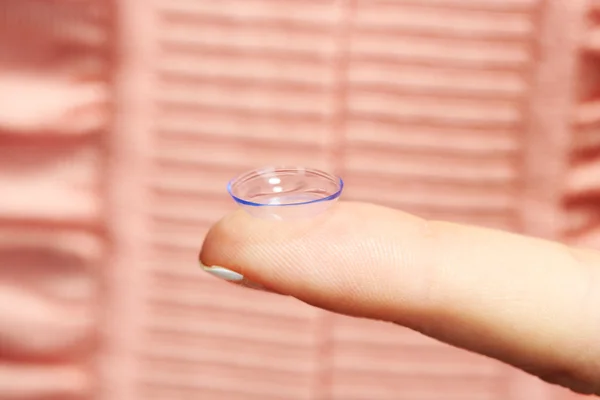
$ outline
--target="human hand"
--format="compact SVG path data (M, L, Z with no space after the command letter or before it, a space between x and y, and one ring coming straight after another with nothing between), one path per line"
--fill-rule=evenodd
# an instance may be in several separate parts
M312 220L279 222L254 219L242 211L232 213L216 224L207 235L199 258L206 271L235 283L294 297L309 304L341 314L396 323L450 344L501 360L547 381L567 387L579 393L600 395L600 252L573 248L556 243L493 230L422 219L394 210L368 204L340 202L325 214Z

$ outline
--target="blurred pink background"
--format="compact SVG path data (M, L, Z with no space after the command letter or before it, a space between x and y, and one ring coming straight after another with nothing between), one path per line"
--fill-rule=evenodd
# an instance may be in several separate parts
M297 400L568 400L577 397L497 363L441 344L397 327L336 316L293 301L237 288L208 278L196 267L197 252L208 227L234 206L224 190L229 178L247 169L271 164L300 164L341 173L347 184L344 198L371 201L429 217L489 226L600 248L600 1L573 0L0 0L0 400L282 399Z

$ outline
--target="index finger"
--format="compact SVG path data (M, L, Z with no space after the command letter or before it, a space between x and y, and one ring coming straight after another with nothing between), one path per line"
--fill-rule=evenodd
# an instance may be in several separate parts
M200 257L204 265L225 267L273 290L332 311L349 315L395 322L451 344L496 358L539 376L548 381L562 384L583 393L596 393L600 382L600 256L597 252L570 248L560 244L488 229L425 220L394 210L361 203L341 203L328 214L315 220L279 223L254 219L240 211L227 217L209 231Z

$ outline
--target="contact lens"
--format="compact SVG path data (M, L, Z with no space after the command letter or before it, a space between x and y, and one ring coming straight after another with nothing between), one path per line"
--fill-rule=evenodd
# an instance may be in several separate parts
M254 217L273 220L308 218L313 217L324 212L336 202L343 190L343 179L320 170L301 167L267 167L247 172L231 180L228 185L228 191L236 203L243 209Z

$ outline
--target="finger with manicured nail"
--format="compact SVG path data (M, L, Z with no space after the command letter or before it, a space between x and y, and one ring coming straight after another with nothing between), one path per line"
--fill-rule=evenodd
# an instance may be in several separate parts
M226 268L218 266L212 266L208 267L200 264L204 271L216 277L221 279L238 285L244 287L256 290L269 291L262 285L248 280L244 278L241 274Z
M453 345L493 357L544 377L551 376L556 383L579 382L568 386L582 393L592 393L600 382L600 252L570 248L560 244L494 230L426 220L399 211L367 204L341 202L317 218L295 221L270 221L254 218L240 210L229 215L209 230L199 258L206 265L218 265L237 274L216 269L211 272L231 281L247 280L322 308L343 314L392 322L406 326Z

